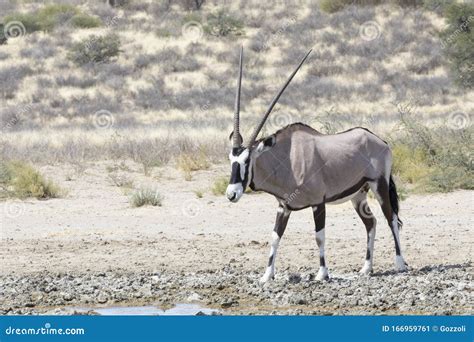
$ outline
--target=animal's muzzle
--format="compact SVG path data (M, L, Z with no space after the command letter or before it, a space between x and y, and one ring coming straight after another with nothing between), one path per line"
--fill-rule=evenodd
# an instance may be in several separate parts
M229 185L226 190L226 195L229 201L233 202L237 202L240 198L241 197L243 192L243 188L241 184L239 183L235 183L237 184L229 184Z

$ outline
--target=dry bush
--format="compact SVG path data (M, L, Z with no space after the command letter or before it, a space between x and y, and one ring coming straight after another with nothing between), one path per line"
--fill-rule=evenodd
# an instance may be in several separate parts
M183 171L185 180L190 181L192 178L192 171L204 170L209 169L210 165L207 155L202 150L197 153L182 153L178 156L177 161L177 167Z
M453 76L457 84L466 88L474 88L474 4L459 4L455 3L447 7L445 11L447 21L449 25L442 34L443 41L442 42L445 49L445 52L451 63L451 68Z
M418 184L428 176L431 171L431 169L428 163L428 157L425 150L420 148L414 148L411 146L399 142L392 146L393 158L393 172L406 183L412 184Z
M110 141L106 143L106 154L116 161L122 159L129 159L142 165L144 175L149 176L153 168L156 167L165 165L171 157L170 152L170 141L167 139L144 139L140 141L134 140L126 136L114 135Z
M0 192L3 197L11 197L22 198L34 197L38 199L58 198L64 193L59 186L58 186L50 180L48 180L30 165L23 162L15 161L3 162L0 165Z
M4 99L10 99L14 98L19 87L24 78L33 74L33 70L26 64L11 66L5 67L0 69L0 97Z
M73 45L68 54L68 58L76 64L80 66L92 63L107 63L120 54L120 38L115 34L109 34L105 36L100 36L92 35Z
M394 172L404 181L415 185L415 190L424 192L451 191L457 189L474 189L474 167L471 157L471 152L474 148L474 129L469 125L452 128L448 122L447 125L430 128L415 119L411 113L401 113L401 127L404 133L394 140Z
M108 177L111 181L114 186L122 188L129 188L127 189L133 188L133 184L134 184L133 180L131 179L127 176L122 174L123 175L113 173L108 175Z
M214 182L211 188L211 192L215 195L217 196L224 195L226 191L228 183L228 178L223 176L218 178L214 181Z
M215 13L211 13L207 18L206 23L204 26L204 31L209 34L215 36L219 37L234 36L239 36L244 34L243 22L239 19L228 13L224 10L220 10Z
M136 57L134 64L136 68L141 69L147 68L149 66L158 62L158 56L155 54L141 54Z
M202 199L204 195L204 191L202 190L195 190L193 191L197 198L201 199L201 197Z

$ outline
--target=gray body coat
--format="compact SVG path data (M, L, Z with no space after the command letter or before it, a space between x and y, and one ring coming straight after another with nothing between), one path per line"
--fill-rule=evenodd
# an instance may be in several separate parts
M252 158L252 178L249 183L251 188L273 194L279 199L287 201L286 206L292 210L298 210L324 203L330 203L354 194L368 182L377 180L385 175L392 158L391 152L386 143L372 133L362 128L357 128L334 135L324 135L304 124L298 123L286 127L273 135L275 139L274 146Z

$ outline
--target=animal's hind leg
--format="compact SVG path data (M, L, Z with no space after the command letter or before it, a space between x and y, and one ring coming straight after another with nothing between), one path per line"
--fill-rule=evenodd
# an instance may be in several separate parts
M381 206L384 215L387 220L388 224L391 229L394 240L396 256L395 257L395 267L397 271L407 271L407 266L403 257L400 243L399 230L400 230L399 221L397 214L393 211L392 206L390 201L389 186L389 181L385 177L381 177L377 182L373 182L369 183L371 189L374 193Z
M367 200L367 196L368 186L366 185L357 195L352 198L352 203L358 215L363 222L366 228L367 234L367 246L366 257L365 262L363 267L360 271L361 274L367 275L371 273L373 269L373 259L374 245L376 230L376 219L372 213L368 205Z
M265 283L270 280L274 278L275 266L275 261L280 240L286 228L290 213L288 209L281 205L280 205L278 209L275 225L274 229L272 233L272 242L269 257L268 265L264 274L260 279L260 283Z
M325 218L326 214L325 209L325 205L321 203L321 205L313 207L313 214L315 225L316 241L319 249L320 261L320 267L316 279L319 280L324 280L329 278L328 271L326 264L325 255Z

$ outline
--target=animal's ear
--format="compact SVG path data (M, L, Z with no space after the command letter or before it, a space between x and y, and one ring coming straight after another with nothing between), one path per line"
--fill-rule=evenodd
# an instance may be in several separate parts
M240 145L243 143L243 139L240 133L239 134L238 138L239 142L239 146ZM234 132L232 131L229 136L229 141L233 142L232 141Z
M275 135L274 135L267 137L260 141L257 147L257 152L259 152L260 153L268 150L274 146L276 142L276 138Z

